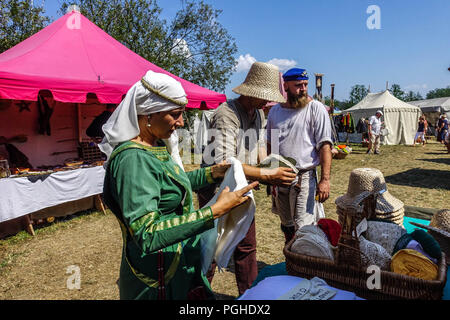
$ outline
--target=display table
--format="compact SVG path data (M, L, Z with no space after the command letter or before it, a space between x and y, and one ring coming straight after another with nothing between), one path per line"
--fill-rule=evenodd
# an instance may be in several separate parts
M35 175L24 177L14 177L0 179L0 223L18 218L40 210L46 208L100 194L103 192L103 183L105 172L103 166L96 166L65 171L61 171L42 175Z

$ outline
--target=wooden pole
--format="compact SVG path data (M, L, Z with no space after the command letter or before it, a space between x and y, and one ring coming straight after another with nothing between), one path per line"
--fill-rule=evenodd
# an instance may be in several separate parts
M105 206L103 202L100 194L96 194L95 197L94 202L95 200L95 205L96 209L100 211L101 210L105 216L107 214Z
M334 114L334 94L335 84L331 84L331 96L330 109L330 113L333 114Z
M81 107L79 103L76 104L77 112L77 117L78 135L78 142L81 143L82 141L81 124Z
M318 98L317 99L322 102L322 80L323 74L316 73L315 75L316 77L316 94Z
M30 215L27 215L26 218L27 221L26 230L31 236L35 236L35 233L31 218L30 219Z

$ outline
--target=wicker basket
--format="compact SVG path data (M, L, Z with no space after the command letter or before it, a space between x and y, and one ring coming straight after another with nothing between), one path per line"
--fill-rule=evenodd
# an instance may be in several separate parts
M345 159L348 154L346 153L341 152L334 154L334 159Z
M447 269L446 260L444 252L438 264L438 279L430 281L382 270L380 276L381 289L369 289L367 284L369 276L373 275L362 266L359 248L359 240L355 237L357 221L361 220L361 214L366 218L374 217L376 198L372 195L365 199L363 210L350 209L346 210L342 219L342 231L334 261L300 254L291 251L291 247L294 242L295 238L286 244L283 250L286 260L286 269L288 274L305 278L319 277L326 281L328 285L344 290L350 291L362 298L374 300L388 300L407 299L436 300L442 299L443 290L445 286Z
M295 239L292 239L285 247L283 251L286 258L286 271L291 275L309 279L314 277L318 277L326 281L328 285L344 290L353 292L359 297L372 300L394 300L405 299L438 300L442 299L443 290L445 286L447 269L445 259L445 253L438 263L439 270L437 279L432 281L417 278L394 273L387 271L381 271L381 289L369 289L367 285L367 280L372 275L362 268L357 268L350 265L339 264L329 260L298 254L290 250Z

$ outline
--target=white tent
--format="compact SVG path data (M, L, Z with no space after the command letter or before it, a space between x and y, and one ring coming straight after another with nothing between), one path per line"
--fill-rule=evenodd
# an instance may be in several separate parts
M416 106L420 108L422 112L426 115L429 123L434 126L437 120L441 114L445 113L447 116L447 118L450 118L450 97L441 97L443 98L438 98L422 100L412 101L408 103Z
M379 93L369 93L364 99L354 106L344 111L352 114L353 120L357 123L360 118L368 118L376 113L377 110L381 110L383 114L382 120L384 123L388 133L384 138L384 144L390 145L405 144L413 144L418 125L418 120L422 112L419 107L407 103L395 97L387 90Z
M441 97L443 98L438 98L422 100L410 101L409 103L418 107L421 108L422 112L434 112L447 113L448 118L450 115L450 97Z

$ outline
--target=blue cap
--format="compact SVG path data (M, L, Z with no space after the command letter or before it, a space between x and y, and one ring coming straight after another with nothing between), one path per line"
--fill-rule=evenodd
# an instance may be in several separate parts
M305 80L309 80L307 72L305 69L296 68L293 68L285 72L282 79L285 81L290 81Z

